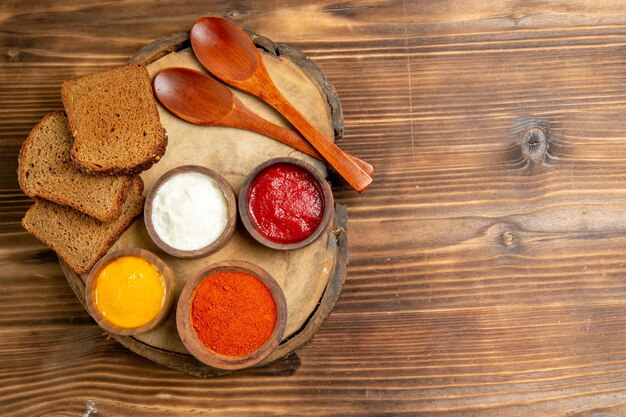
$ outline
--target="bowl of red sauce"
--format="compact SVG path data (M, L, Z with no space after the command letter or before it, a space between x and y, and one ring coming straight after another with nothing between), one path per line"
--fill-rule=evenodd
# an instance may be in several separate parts
M223 261L208 266L196 274L185 286L179 299L176 315L177 329L183 343L190 353L200 361L214 368L228 370L237 370L257 365L270 355L279 345L285 332L287 317L287 306L285 297L281 288L271 275L258 266L244 261Z
M280 250L290 250L304 247L318 238L330 222L333 211L333 196L328 182L312 165L294 158L274 158L258 166L251 172L241 188L238 201L240 217L246 229L255 240L268 247Z

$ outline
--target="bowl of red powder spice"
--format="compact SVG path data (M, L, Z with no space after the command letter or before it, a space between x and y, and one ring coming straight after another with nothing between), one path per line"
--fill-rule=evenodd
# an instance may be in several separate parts
M268 247L280 250L290 250L303 247L311 243L321 235L332 218L333 210L333 196L328 182L312 165L294 158L274 158L258 166L250 173L239 192L238 205L240 217L246 229L255 240Z
M183 344L196 359L212 367L227 370L237 370L260 364L280 343L285 331L287 316L287 306L283 291L271 275L261 268L248 262L240 261L223 261L208 266L195 275L185 286L179 299L176 315L177 328Z

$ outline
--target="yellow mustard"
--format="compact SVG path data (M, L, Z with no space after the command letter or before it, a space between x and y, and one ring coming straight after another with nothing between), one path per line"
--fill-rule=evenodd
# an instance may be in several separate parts
M165 296L164 279L156 266L143 258L136 256L122 256L107 264L98 275L95 287L95 303L97 308L107 321L116 326L123 328L136 328L146 324L156 317L164 306Z

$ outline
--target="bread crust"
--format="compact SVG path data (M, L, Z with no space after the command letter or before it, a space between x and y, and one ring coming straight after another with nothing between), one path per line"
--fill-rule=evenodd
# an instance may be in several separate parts
M138 174L151 168L154 164L158 162L165 153L168 142L168 137L165 132L163 138L159 145L155 153L155 156L131 168L121 168L117 167L108 169L103 169L95 167L97 169L90 168L90 164L81 162L75 158L73 147L70 153L72 160L80 171L91 174L107 176L116 175L120 175L133 176Z
M38 135L50 118L61 116L65 116L64 110L57 110L46 115L42 119L31 131L28 137L23 143L19 153L17 173L19 186L28 197L35 199L39 197L59 204L68 206L97 219L106 222L114 220L120 215L129 190L133 181L132 177L128 176L122 177L122 183L118 191L114 197L114 202L111 209L107 212L93 210L89 207L81 207L76 202L62 196L53 194L44 190L37 192L30 188L28 182L25 177L27 163L26 158L26 154L32 143L36 135Z
M64 252L55 244L46 238L46 235L37 228L29 227L28 220L29 217L40 202L36 201L34 205L29 208L22 220L22 226L48 247L55 251L76 273L81 274L88 273L93 267L98 260L102 258L121 235L134 221L142 213L144 204L143 191L143 182L140 177L135 177L132 182L131 189L127 198L131 198L132 189L137 188L137 192L140 197L140 202L137 208L124 221L102 244L99 248L93 248L97 251L94 256L85 267L80 267L70 255Z
M62 86L61 93L62 100L67 111L71 132L75 141L70 153L72 161L84 172L101 175L113 175L117 174L130 175L135 175L148 169L162 157L165 153L168 142L167 134L160 122L160 118L158 112L153 96L151 84L146 70L144 66L137 64L132 64L121 68L135 68L148 78L149 94L152 98L149 102L147 111L151 114L147 117L153 118L159 122L157 127L160 132L158 140L148 158L131 166L118 166L104 167L96 165L82 157L78 150L80 144L84 139L80 133L73 112L69 109L71 100L69 88L78 81L91 76L96 76L100 74L96 74L72 78L65 81Z
M33 198L36 196L25 181L25 155L33 140L35 133L42 129L43 124L49 119L64 113L62 110L57 110L44 116L34 128L30 131L29 135L22 144L18 157L18 167L17 169L18 183L23 192L29 197Z

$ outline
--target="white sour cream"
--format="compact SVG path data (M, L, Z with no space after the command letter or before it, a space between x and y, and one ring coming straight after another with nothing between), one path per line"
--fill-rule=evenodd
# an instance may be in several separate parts
M174 248L182 250L195 250L200 249L214 242L222 233L226 226L228 218L228 206L226 198L222 190L216 181L207 175L195 172L187 172L173 176L160 186L153 201L152 212L152 222L156 232L163 242Z

